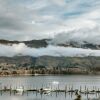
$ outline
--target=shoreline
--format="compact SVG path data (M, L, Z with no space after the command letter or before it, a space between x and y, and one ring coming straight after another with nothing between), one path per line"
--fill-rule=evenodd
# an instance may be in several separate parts
M61 75L59 76L64 75L100 75L100 71L96 71L90 70L92 71L88 70L82 70L78 68L78 69L73 68L67 69L51 69L39 68L37 69L23 69L11 70L13 69L5 70L1 70L0 73L0 77L5 77L9 76L7 77L12 76L47 76L51 75L49 76L54 75L52 76L57 75Z
M96 75L100 75L100 74L96 74L98 73L94 74L93 73L91 74L80 74L76 73L78 74L25 74L13 75L0 75L0 77L20 77L27 76L25 77L30 76L69 76L76 75L77 76L78 75L87 76L94 75L92 76Z

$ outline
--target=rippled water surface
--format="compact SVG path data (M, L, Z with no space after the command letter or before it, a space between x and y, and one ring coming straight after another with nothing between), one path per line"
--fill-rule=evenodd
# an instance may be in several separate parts
M17 88L21 86L24 86L24 89L28 89L35 88L40 89L41 87L45 88L48 87L52 87L52 89L56 89L57 88L61 89L65 89L65 86L67 86L67 89L73 88L74 89L80 89L80 86L82 90L86 90L84 89L87 88L90 90L94 89L98 90L100 87L100 76L92 75L87 76L85 75L57 75L55 76L29 76L13 77L0 77L0 88L2 88L6 86L7 87ZM11 94L8 92L3 92L5 93L0 93L0 100L74 100L76 97L74 93L72 94L66 93L66 94L62 92L60 93L51 93L47 95L47 94L40 95L39 93L33 92L24 93L23 95L15 94ZM93 98L98 98L97 100L100 100L99 97L99 94L93 94L85 95L86 94L82 95L82 100L89 100L86 98L90 98L90 100L95 99Z

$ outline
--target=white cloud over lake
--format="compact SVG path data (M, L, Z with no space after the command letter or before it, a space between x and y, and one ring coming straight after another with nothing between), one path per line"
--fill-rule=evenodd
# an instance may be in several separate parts
M54 41L59 40L59 35L65 38L60 38L60 40L64 40L65 42L71 40L86 41L98 44L100 44L100 0L0 0L0 37L1 39L18 40L26 40L35 39L50 38L54 38Z
M13 44L12 46L8 46L2 45L0 43L0 56L6 56L10 57L18 55L24 56L28 55L29 56L33 56L35 57L47 55L50 56L64 56L69 57L67 56L71 57L75 56L79 57L90 56L100 56L100 50L95 50L87 49L77 48L67 47L69 48L56 46L49 45L48 47L44 48L30 48L25 45L26 44L21 43L19 44Z

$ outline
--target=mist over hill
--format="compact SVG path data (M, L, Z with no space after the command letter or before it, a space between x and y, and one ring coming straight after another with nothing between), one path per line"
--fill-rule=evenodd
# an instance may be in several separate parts
M0 51L1 49L0 56L0 75L4 75L19 74L32 74L36 73L43 74L99 74L100 72L100 54L99 45L95 44L91 44L86 42L86 40L83 44L72 41L65 44L56 44L53 42L52 41L54 40L48 39L42 39L44 40L40 40L22 41L16 41L0 40Z
M9 71L19 69L19 71L23 71L21 69L25 70L32 67L33 68L37 66L38 67L43 69L37 69L42 73L47 72L49 73L57 71L57 73L64 68L64 72L65 71L69 72L70 69L68 67L72 68L71 70L84 72L99 71L99 67L100 63L99 59L100 55L100 0L0 0L0 55L0 62L1 74L3 71L7 74L10 73L6 71ZM51 70L47 70L50 66ZM32 68L32 73L34 72ZM74 66L75 70L73 69Z
M12 41L0 39L0 44L7 45L11 45L12 46L14 44L24 43L25 45L32 48L36 48L47 47L49 45L55 45L53 46L57 45L55 46L69 47L81 48L88 49L95 49L99 50L100 48L100 44L98 44L90 43L86 41L80 42L82 41L66 41L62 40L61 42L60 39L58 43L58 40L54 39L56 40L52 39L47 39L37 40L23 41Z
M7 45L11 45L16 44L23 43L29 47L39 48L44 47L45 47L49 44L47 44L47 39L40 40L36 40L24 41L12 41L1 39L0 40L0 44Z

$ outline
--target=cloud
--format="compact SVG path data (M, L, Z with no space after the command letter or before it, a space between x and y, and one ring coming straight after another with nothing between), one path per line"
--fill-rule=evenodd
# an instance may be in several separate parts
M59 6L63 6L66 5L65 1L63 0L52 0L50 1Z
M71 41L75 41L81 43L84 41L95 44L100 44L100 0L50 0L0 0L0 38L2 39L15 40L30 40L34 39L53 38L52 42L56 44L61 43L65 43ZM20 54L24 55L37 56L47 55L54 56L85 56L89 55L100 56L100 50L94 50L77 48L53 46L49 46L45 48L37 48L39 49L34 48L30 48L28 47L24 44L15 44L11 46L0 45L0 56L12 56Z
M100 44L100 38L99 40L100 36L100 23L99 25L100 21L100 15L99 10L94 10L96 11L92 11L88 13L86 13L78 17L74 20L75 19L71 19L65 22L65 26L64 24L65 27L61 28L63 29L61 30L56 33L55 34L54 39L51 41L56 44L64 43L68 42L73 41L80 43L84 42L85 41L89 42L90 43L96 44Z
M76 30L75 28L75 31L73 27L73 30L70 31L70 30L67 32L60 32L59 34L55 35L54 39L51 41L53 44L66 44L67 42L71 42L71 41L79 43L80 44L85 42L83 41L87 41L89 43L95 44L99 45L100 43L100 38L99 40L100 36L100 33L99 35L100 31L100 28L98 27L96 27L92 29L84 28L86 29L78 29Z
M72 39L76 40L80 38L80 40L87 40L91 42L97 43L98 38L100 37L99 33L100 33L100 9L100 0L83 0L85 1L77 0L33 0L0 0L0 38L4 39L15 40L29 40L33 39L52 38L58 38L59 33L60 34L64 35L67 40L69 36L68 34L70 33L70 38L72 37ZM74 34L75 37L73 37ZM66 37L65 35L66 33ZM77 35L77 39L76 37Z
M14 44L11 46L0 45L0 56L5 56L12 57L18 55L22 55L20 56L24 55L25 57L25 55L37 57L46 55L51 56L64 56L68 57L67 56L71 57L75 56L76 58L76 56L80 57L87 56L100 56L100 50L83 49L81 48L75 48L67 47L69 48L56 46L49 45L48 47L44 48L30 48L25 45L26 44L21 43L19 44Z

